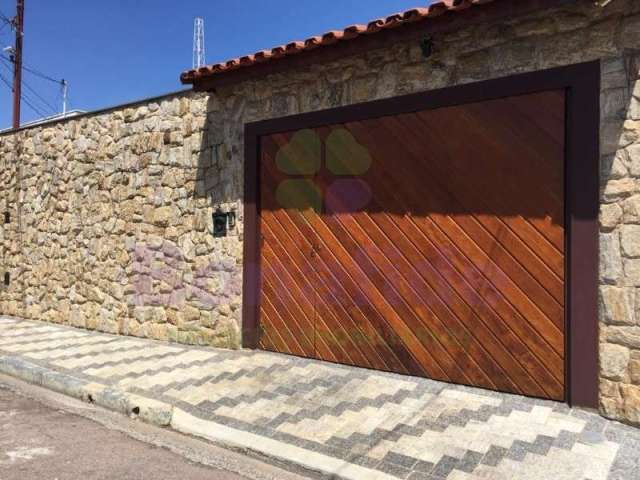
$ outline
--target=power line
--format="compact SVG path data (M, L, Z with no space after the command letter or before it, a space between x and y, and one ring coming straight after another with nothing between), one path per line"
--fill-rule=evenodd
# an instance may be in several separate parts
M34 89L26 82L23 79L23 83L25 87L37 97L40 101L50 109L53 114L57 114L58 113L57 108L53 106L45 99Z
M45 105L50 109L53 114L58 113L57 108L53 106L32 87L25 81L23 79L23 85ZM11 63L7 60L1 57L0 60L10 71L11 69Z
M0 20L1 20L6 24L8 24L13 25L14 21L14 20L9 18L1 12L0 13Z
M59 84L63 83L62 82L61 80L53 78L32 68L23 65L23 70L24 70L34 75L46 80Z
M53 83L62 84L62 80L51 77L37 70L36 70L32 67L27 66L23 64L23 70L24 70L34 75L46 80L53 82ZM11 62L12 60L8 57L2 54L0 54L0 58L2 58L6 60Z
M32 108L34 108L35 107L37 103L33 100L34 99L26 94L23 91L21 97L23 101ZM58 114L55 110L51 113L43 112L38 105L37 110L38 114L43 118L45 118L49 116L54 116Z
M34 69L34 68L27 66L23 64L23 70L24 70L43 79L59 84L63 83L60 79L56 79ZM0 54L0 58L1 58L7 61L12 62L11 58L8 57L2 54Z
M21 95L21 98L25 103L28 106L38 115L39 115L44 118L48 116L47 115L38 109L38 108L31 104L24 95ZM10 81L3 75L0 72L0 81L1 81L13 92L13 88Z
M58 80L34 68L23 63L23 52L25 0L16 0L17 15L11 19L0 11L0 34L9 25L16 33L15 45L11 50L9 59L0 52L0 60L13 74L13 83L9 82L5 77L0 74L2 81L13 93L13 127L17 129L20 125L20 104L23 100L32 110L41 116L45 116L40 109L36 107L31 97L22 91L22 84L24 83L25 88L53 113L57 113L57 109L46 99L22 79L23 71L45 80L62 86L63 96L63 114L66 113L68 84L64 79Z

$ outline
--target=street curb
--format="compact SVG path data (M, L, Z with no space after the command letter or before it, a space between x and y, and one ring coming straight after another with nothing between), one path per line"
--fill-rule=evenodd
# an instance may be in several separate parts
M321 476L312 476L301 468L291 467L258 455L252 455L237 448L231 448L193 435L185 434L172 428L164 428L144 422L137 422L117 412L113 412L97 405L93 405L41 386L32 384L0 372L0 390L6 388L20 396L31 399L47 407L81 417L96 423L108 429L120 432L132 439L169 451L195 463L216 470L234 473L247 480L310 480L314 478L321 480Z
M246 454L252 452L263 458L285 464L308 473L323 475L322 469L288 458L231 440L225 435L216 435L193 426L206 425L206 429L219 425L193 417L170 404L147 398L99 383L80 379L48 368L43 367L14 356L0 355L0 373L81 401L99 406L113 412L124 414L132 418L138 418L146 423L159 427L168 428L176 432L203 438L226 449Z
M127 392L123 390L102 384L81 379L47 368L35 364L14 356L0 355L0 373L100 407L138 419L155 426L168 428L177 432L205 439L224 448L246 454L252 453L276 463L315 476L353 480L364 478L371 480L394 480L389 475L317 453L228 427L196 417L172 405Z
M0 372L19 379L86 402L95 404L107 409L121 413L134 418L138 418L147 423L161 427L169 427L173 416L173 406L169 404L130 393L120 389L97 383L79 379L11 356L0 356Z
M230 449L239 451L256 453L266 458L283 464L297 467L310 474L334 480L398 480L396 476L377 470L373 469L290 444L286 444L272 438L262 437L247 431L243 431L194 416L176 407L171 424L171 428L182 433L203 438Z

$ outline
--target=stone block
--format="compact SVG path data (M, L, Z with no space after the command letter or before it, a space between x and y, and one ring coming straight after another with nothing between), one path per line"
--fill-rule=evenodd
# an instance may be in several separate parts
M631 98L629 102L627 113L627 118L636 121L640 120L640 100L637 98Z
M165 309L162 307L135 307L133 313L134 317L141 325L147 322L160 323L165 323L167 320L167 315Z
M608 324L617 325L615 324L629 325L636 324L634 308L636 289L626 287L602 286L600 289L600 299L602 310L602 320Z
M630 352L628 348L619 345L605 344L600 346L600 372L603 377L613 380L623 380L627 374L627 370L630 358Z
M614 398L601 396L600 399L600 410L602 414L608 418L615 419L621 419L623 416L623 403L622 399L618 399Z
M625 149L625 153L628 160L629 170L630 174L635 177L640 177L640 144L635 144L630 146Z
M81 309L75 306L70 312L69 321L70 325L77 327L84 328L86 325L86 321L83 313Z
M636 356L637 357L631 359L628 366L630 379L633 384L640 386L640 357ZM636 353L638 352L633 352Z
M621 234L620 238L621 242L622 252L626 257L636 258L640 257L640 225L623 225L621 228Z
M604 186L602 197L605 202L611 202L620 200L630 196L633 194L638 193L638 184L636 179L632 178L622 178L618 179L614 179L608 180Z
M557 29L557 24L545 17L540 17L523 20L525 21L517 22L513 27L513 33L517 36L529 36L546 35L554 33Z
M628 223L640 223L640 195L633 195L620 203L622 207L623 213L623 222Z
M215 329L218 323L219 319L219 315L212 311L201 311L200 314L200 322L202 326L208 328Z
M607 342L612 343L634 349L640 349L640 327L636 326L610 326L603 329L604 339Z
M182 316L185 322L191 322L198 321L200 318L200 311L199 309L189 305L186 305L182 310Z
M611 230L617 226L620 222L623 216L623 210L621 206L616 203L611 204L605 204L601 205L600 214L600 224L603 229Z
M624 87L622 88L618 88L606 90L601 93L601 118L606 119L617 119L621 120L625 119L631 96L628 88Z
M640 286L640 259L636 258L623 258L623 264L624 276L617 280L627 286Z
M619 382L607 380L602 378L600 381L600 394L603 396L616 399L620 399Z
M633 15L635 16L630 16L623 19L619 36L620 48L628 48L637 49L640 44L640 15Z
M153 323L149 324L146 336L157 340L164 341L169 341L169 328L167 324L161 323Z
M170 225L174 220L177 214L172 207L167 206L163 207L157 208L152 212L151 221L152 224L162 227L166 227Z
M602 89L606 90L618 88L629 88L629 78L626 72L625 62L619 57L615 58L611 58L602 62Z
M602 233L600 236L600 276L603 281L607 283L616 282L621 278L623 273L622 264L622 258L620 248L619 236L618 232L614 232L610 233Z
M623 409L624 419L629 422L636 424L640 424L640 386L630 385L621 385L621 393L624 403Z
M123 319L122 333L125 335L137 336L141 336L140 324L137 320L129 318Z

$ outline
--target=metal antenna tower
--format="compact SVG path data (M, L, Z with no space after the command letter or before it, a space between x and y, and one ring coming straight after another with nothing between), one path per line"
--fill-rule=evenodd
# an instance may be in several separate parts
M196 17L194 21L194 28L193 51L193 68L196 69L201 67L205 65L205 51L204 28L204 20L200 17Z

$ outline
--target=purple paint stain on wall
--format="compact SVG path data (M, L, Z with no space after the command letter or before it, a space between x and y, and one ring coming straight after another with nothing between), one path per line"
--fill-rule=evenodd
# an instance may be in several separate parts
M325 199L325 204L327 213L353 213L361 210L368 205L372 198L372 192L370 187L364 180L352 178L336 179L327 189Z
M146 244L138 243L134 248L133 279L134 292L129 299L129 304L136 306L161 306L179 308L189 302L200 308L212 309L229 302L233 298L241 294L241 276L235 260L230 258L213 260L209 263L194 270L188 264L180 247L168 241L164 241L160 246L151 247ZM163 288L170 288L169 292L159 290L157 282L163 282ZM190 273L191 280L185 281L185 273ZM214 281L216 291L211 291L212 287L209 281Z

